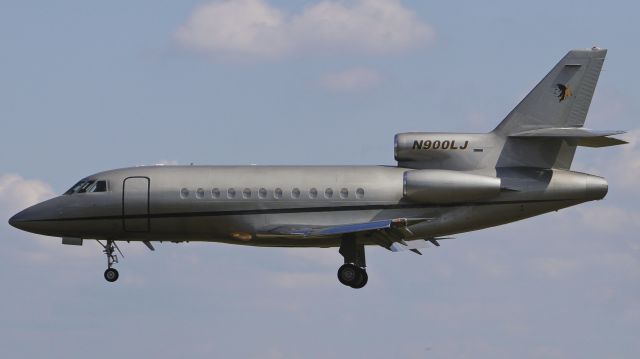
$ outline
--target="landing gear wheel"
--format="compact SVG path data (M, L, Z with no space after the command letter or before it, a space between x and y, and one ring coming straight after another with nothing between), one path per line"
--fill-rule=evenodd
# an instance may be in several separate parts
M364 287L367 284L368 280L368 276L365 269L361 268L357 268L357 277L356 279L350 286L355 289L359 289Z
M357 289L364 287L368 281L368 276L364 268L360 268L352 264L344 264L339 268L338 273L338 278L340 282L344 285Z
M116 269L112 268L108 268L104 273L104 278L109 282L114 282L118 279L119 275L118 271Z
M122 253L115 242L115 240L107 239L105 245L97 239L97 243L101 245L104 249L103 252L107 257L107 265L108 269L104 273L104 278L110 282L114 282L118 279L119 275L118 271L111 267L116 263L118 263L118 257L115 252L116 250L123 257Z
M358 270L360 269L352 264L343 264L339 269L337 274L339 281L343 284L347 286L351 286L358 278Z

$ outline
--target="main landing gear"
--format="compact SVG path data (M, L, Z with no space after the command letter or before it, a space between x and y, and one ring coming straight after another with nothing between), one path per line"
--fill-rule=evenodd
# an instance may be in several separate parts
M357 289L362 288L367 284L368 278L366 271L366 266L364 245L357 243L355 238L351 237L342 239L341 242L339 253L343 256L345 264L338 269L337 275L340 282L345 285Z
M103 253L105 253L107 257L108 268L104 271L104 278L109 282L114 282L118 279L119 275L118 271L111 267L116 263L118 263L118 257L115 253L116 250L123 257L124 257L114 240L107 240L105 244L99 241L96 241L104 248Z

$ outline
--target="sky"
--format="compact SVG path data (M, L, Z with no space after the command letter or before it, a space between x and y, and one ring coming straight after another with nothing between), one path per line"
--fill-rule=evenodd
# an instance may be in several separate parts
M333 357L404 358L637 358L640 351L640 218L638 178L640 174L639 90L637 1L462 1L356 0L108 1L0 1L0 358L105 358L117 357L192 358L329 358ZM458 235L419 255L367 248L369 285L358 291L339 285L335 273L342 260L336 249L270 249L216 244L158 244L154 253L141 244L121 244L126 257L117 265L121 278L113 285L101 277L107 263L97 243L87 242L82 247L62 246L59 239L30 235L10 227L5 220L27 206L61 193L82 177L105 169L152 164L393 164L393 134L406 131L489 132L570 48L608 47L609 51L585 126L601 130L627 130L629 145L600 149L579 149L572 169L605 176L611 187L606 199L496 228Z

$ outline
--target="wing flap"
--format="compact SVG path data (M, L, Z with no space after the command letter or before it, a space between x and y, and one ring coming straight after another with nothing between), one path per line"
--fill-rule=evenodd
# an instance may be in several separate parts
M377 220L368 222L327 226L301 225L280 225L267 227L257 232L255 236L262 237L290 237L299 238L333 236L381 231L390 236L403 238L407 234L412 233L406 228L410 225L430 220L429 218L398 218L394 219Z
M413 234L408 227L413 224L434 220L431 218L397 218L393 219L377 220L368 222L328 226L294 225L280 225L267 227L257 232L256 236L260 238L303 238L341 236L347 234L359 234L367 236L380 246L393 252L410 251L421 255L419 249L434 246L440 246L438 241L445 238L433 238L405 240L407 238L413 236Z

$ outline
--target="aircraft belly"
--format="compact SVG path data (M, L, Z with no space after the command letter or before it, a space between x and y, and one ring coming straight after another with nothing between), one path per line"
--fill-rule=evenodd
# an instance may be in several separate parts
M471 206L452 207L447 211L443 211L442 216L432 221L418 224L410 227L411 231L418 237L422 236L427 237L437 237L450 235L482 229L505 224L557 210L573 206L583 201L567 200L565 201L549 201L493 204L489 203L481 205Z

